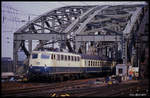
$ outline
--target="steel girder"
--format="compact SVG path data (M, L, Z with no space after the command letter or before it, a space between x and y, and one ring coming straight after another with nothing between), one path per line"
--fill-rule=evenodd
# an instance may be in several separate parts
M64 7L58 8L51 11L43 14L44 15L41 15L28 23L18 30L17 29L16 33L52 33L50 32L57 33L62 33L66 27L68 27L69 24L76 19L82 14L86 12L88 10L94 6L84 6L86 7L80 6L66 6ZM44 32L41 31L44 30Z
M124 31L123 31L125 27L131 16L131 13L136 10L136 7L139 7L139 5L135 6L125 5L127 6L120 5L122 6L98 6L94 5L96 6L67 6L55 9L40 16L28 23L17 31L15 32L18 33L66 33L70 36L76 36L76 34L91 34L97 32L101 35L114 35L114 33L123 34ZM101 19L106 19L104 18L109 18L109 20L103 20ZM91 21L97 21L96 24ZM131 10L131 8L135 8L134 9ZM98 20L102 20L103 21L98 21ZM136 17L135 15L132 16ZM45 43L47 42L46 40Z
M88 11L91 7L92 8L96 6L67 6L59 8L58 8L51 11L43 14L44 15L41 15L28 23L15 32L16 33L64 33L64 31L68 26L69 25L73 22L80 16L84 13ZM39 44L48 42L46 41L40 41L40 43ZM65 33L67 33L66 31ZM38 46L37 48L39 48Z
M66 41L68 37L72 37L74 42L80 41L78 38L77 34L84 35L89 35L89 41L93 40L90 35L100 35L101 37L105 36L109 36L111 37L109 40L115 35L116 36L120 36L120 37L126 34L128 34L124 36L126 37L131 34L133 29L135 29L135 23L141 18L142 10L143 5L126 5L106 6L108 5L102 6L95 5L91 6L67 6L55 9L49 12L43 14L28 23L15 32L15 34L19 33L24 35L26 33L30 35L31 33L30 37L22 37L26 39L21 39L21 35L17 35L19 39L18 40L18 44L15 36L14 39L14 54L15 54L21 44L21 40L29 40L34 39L34 35L32 36L32 34L38 34L38 35L35 37L41 42L37 45L36 49L37 49L47 43L47 38L40 37L42 35L39 34L44 34L44 33L49 34L50 34L51 38L53 38L53 36L58 36L62 34L66 34ZM122 38L120 41L124 43L126 38ZM122 45L122 50L127 50L123 47L126 45ZM79 46L80 48L80 44L76 44L78 48ZM30 46L32 45L32 42L29 42ZM103 40L97 40L100 41L105 41ZM56 35L52 35L55 33ZM57 38L54 40L58 40Z
M14 33L15 37L14 38L14 48L13 52L14 58L14 73L16 70L17 63L18 57L17 52L20 47L22 47L23 50L24 48L25 55L26 53L28 58L28 54L30 54L32 50L32 41L35 37L35 35L34 36L30 35L30 37L24 37L26 36L22 34L43 34L43 33L50 34L53 41L53 37L62 34L61 39L63 35L62 35L67 27L71 24L73 23L77 24L74 21L80 16L85 16L90 13L92 12L87 10L89 10L94 7L95 7L95 5L93 6L67 6L55 9L49 12L43 14L31 21L26 24ZM41 35L36 36L36 38L39 40L39 43L34 50L37 50L44 45L47 44L48 40L46 38L42 37L43 39L39 39L37 38L41 38ZM29 42L29 51L25 51L27 50L25 46L25 40L28 40ZM51 34L53 33L57 34L55 35ZM72 29L71 27L70 29L66 29L68 30ZM21 39L17 39L20 38L21 36ZM20 35L18 34L19 32L20 34ZM69 32L64 32L67 33ZM86 17L82 17L84 18ZM66 38L65 40L67 40ZM62 42L61 40L60 42ZM87 14L84 14L85 13ZM22 39L23 38L25 39Z
M27 33L38 33L36 34L45 33L57 33L55 34L63 33L64 29L68 27L68 25L72 23L75 20L81 15L91 8L95 7L93 6L66 6L64 7L58 8L51 11L43 14L44 15L41 15L28 23L15 32L16 33L22 33L20 34ZM47 42L48 41L41 40L39 44L36 48L37 50L40 47L42 47L42 44ZM26 40L28 40L27 38Z

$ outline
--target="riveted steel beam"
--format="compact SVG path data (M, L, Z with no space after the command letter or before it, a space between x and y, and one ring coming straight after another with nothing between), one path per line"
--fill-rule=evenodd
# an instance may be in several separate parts
M66 34L64 33L40 33L36 34L32 33L14 33L15 39L14 38L15 41L24 40L53 40L51 39L56 40L66 40Z
M122 39L122 37L117 35L118 36L112 35L76 35L75 40L79 42L86 41L101 41L114 42L121 41Z

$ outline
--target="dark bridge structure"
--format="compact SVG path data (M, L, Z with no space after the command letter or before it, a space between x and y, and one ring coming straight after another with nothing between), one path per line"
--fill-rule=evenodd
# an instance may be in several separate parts
M27 57L27 63L31 52L34 50L48 49L53 48L53 46L57 44L59 51L68 50L68 52L80 53L83 54L98 55L102 57L107 57L115 59L120 63L126 64L126 65L130 64L133 66L139 66L141 70L145 70L148 68L143 66L147 66L147 62L145 65L141 65L147 60L148 56L145 56L146 52L148 49L148 36L149 32L148 28L149 22L149 10L148 5L113 5L115 6L107 5L93 5L89 6L66 6L55 9L41 15L26 24L14 33L14 47L13 51L14 61L14 72L17 72L17 67L18 57L17 53L19 50L23 50ZM33 46L33 40L36 40L38 42L34 48ZM24 44L28 42L28 46Z

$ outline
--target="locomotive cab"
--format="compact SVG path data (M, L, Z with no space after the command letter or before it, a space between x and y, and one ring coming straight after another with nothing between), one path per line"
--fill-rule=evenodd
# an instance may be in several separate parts
M48 62L50 62L50 54L46 54L46 53L36 53L36 52L34 52L31 54L30 61L29 61L29 66L43 66L43 64L46 66L46 65L49 65L49 63ZM49 61L47 62L47 61Z
M48 74L48 70L49 70L51 64L49 63L51 63L50 58L50 54L45 53L41 52L37 51L39 52L34 51L34 53L33 51L30 57L29 64L29 71L30 73L28 74L34 74L43 75Z

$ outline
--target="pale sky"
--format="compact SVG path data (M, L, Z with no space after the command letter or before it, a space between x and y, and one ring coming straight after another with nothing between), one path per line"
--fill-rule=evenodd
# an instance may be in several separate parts
M44 1L46 2L28 2L20 1L16 2L12 1L14 2L8 2L10 1L6 2L2 1L2 6L4 5L11 6L11 7L16 9L20 11L20 12L24 14L25 15L21 15L18 17L22 20L26 20L27 22L27 14L29 14L40 15L44 13L52 10L59 7L70 5L111 5L128 4L143 4L147 3L143 1L141 2L135 2L131 1L121 2L108 2L110 1L104 2L105 1L101 2L97 1L98 2L91 2L87 1L89 2L83 1L82 2L76 1L78 2L73 1L69 2L71 1L64 2L60 1L50 2ZM7 29L9 26L9 29L13 30L13 32L8 32L2 32L2 57L9 57L13 58L13 33L16 30L20 28L24 23L16 24L14 25L13 23L9 22L8 23L2 24L2 30ZM32 20L34 18L38 16L32 16L31 19ZM3 12L1 15L3 16ZM11 16L12 15L8 16L11 17ZM12 27L15 26L14 28Z
M27 12L28 13L33 13L39 15L40 15L55 8L56 8L68 5L111 5L126 4L145 4L145 2L141 1L143 2L137 2L129 1L127 2L128 1L124 2L123 1L121 2L108 2L110 1L104 2L97 2L99 1L95 2L87 2L83 1L79 2L78 1L74 2L76 1L72 2L74 1L69 2L71 1L64 2L60 1L56 2L48 2L44 1L46 2L5 2L10 5L11 5L11 6L23 11Z

